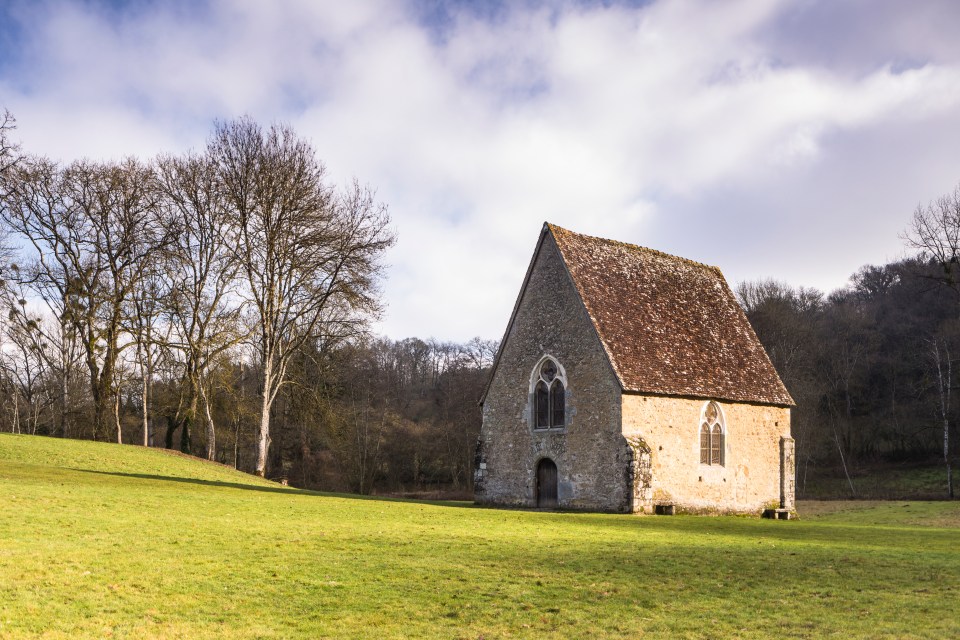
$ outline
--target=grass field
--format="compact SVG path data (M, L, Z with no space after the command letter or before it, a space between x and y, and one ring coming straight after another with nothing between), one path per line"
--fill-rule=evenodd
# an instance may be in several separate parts
M810 473L810 480L806 482L798 482L797 491L812 499L851 499L851 482L856 496L861 499L925 499L942 500L948 497L945 466L941 463L932 464L902 463L875 463L852 470L850 480L843 474L841 469L817 469Z
M284 488L218 466L139 447L0 434L0 638L353 638L636 638L952 638L960 636L960 503L801 503L802 520L790 522L728 517L650 517L479 509L463 503L420 503L316 494Z

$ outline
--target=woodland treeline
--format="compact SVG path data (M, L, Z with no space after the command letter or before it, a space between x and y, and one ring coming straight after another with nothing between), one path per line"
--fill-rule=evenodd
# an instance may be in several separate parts
M774 281L742 283L736 292L777 370L798 406L792 412L792 431L796 442L798 494L803 495L808 481L828 470L855 473L859 467L880 462L926 462L943 457L945 406L951 432L956 420L956 406L949 396L957 378L951 366L960 349L956 327L958 313L956 294L935 282L941 268L922 259L911 259L876 267L866 267L853 276L850 287L826 296L815 290L791 287Z
M771 280L741 283L735 292L797 406L792 413L792 430L796 442L798 495L821 474L844 472L852 495L857 493L849 477L862 467L885 463L940 463L944 468L942 495L954 496L952 472L957 440L957 361L960 356L960 189L917 209L905 223L903 240L914 256L884 265L863 267L850 278L848 286L827 295L811 288L795 287Z
M285 125L264 128L247 118L216 125L203 151L142 161L60 163L25 153L12 139L15 121L7 112L0 123L0 221L3 233L0 339L0 430L131 443L177 450L306 487L351 491L464 491L469 487L480 416L477 400L497 346L480 338L461 344L414 339L395 341L370 336L369 324L380 312L379 288L383 253L395 242L385 205L377 202L371 189L354 182L340 189L331 185L312 147Z
M473 455L481 420L478 403L498 344L477 338L462 344L412 338L398 341L370 336L369 323L380 312L379 287L383 253L395 242L386 207L356 181L340 189L331 185L313 149L287 126L262 127L247 118L218 124L201 152L143 160L61 163L24 153L13 141L14 119L6 113L0 122L0 222L4 231L0 294L0 430L134 443L179 450L305 487L360 492L470 492L472 485ZM862 267L844 288L828 294L771 280L741 283L735 293L797 404L792 417L798 464L798 494L823 474L854 474L867 465L902 462L942 464L945 494L952 491L952 465L957 439L957 358L960 353L960 189L905 216L904 242L914 256L887 265Z

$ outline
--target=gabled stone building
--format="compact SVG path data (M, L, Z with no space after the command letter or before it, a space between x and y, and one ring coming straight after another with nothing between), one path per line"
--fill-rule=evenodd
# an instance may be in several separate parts
M483 400L483 422L476 459L475 500L483 504L649 513L657 510L714 513L757 513L770 508L794 509L794 458L790 427L791 399L719 269L638 246L582 235L545 223L497 356Z

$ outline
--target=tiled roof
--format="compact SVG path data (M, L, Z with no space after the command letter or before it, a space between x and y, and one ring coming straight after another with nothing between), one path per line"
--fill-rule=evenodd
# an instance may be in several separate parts
M625 391L710 398L788 406L794 404L723 276L718 268L631 244L582 235L548 224L546 228L553 236L574 283Z

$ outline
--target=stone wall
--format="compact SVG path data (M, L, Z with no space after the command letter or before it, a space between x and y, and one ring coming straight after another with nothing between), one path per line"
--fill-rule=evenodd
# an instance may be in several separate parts
M535 507L535 468L540 459L547 456L557 464L559 507L607 511L628 511L632 502L631 448L623 438L620 426L620 387L551 236L547 234L535 259L526 288L504 344L483 407L483 421L476 464L476 496L477 503ZM566 427L542 431L532 429L530 385L531 375L544 355L551 355L562 367L568 383L566 390Z
M725 438L724 465L700 465L700 421L705 400L624 394L622 400L623 432L628 441L641 440L650 445L650 485L645 492L636 491L632 511L651 513L657 505L675 505L678 512L722 513L727 512L759 514L764 508L779 507L786 496L792 509L793 479L781 480L782 439L790 439L790 409L717 401L724 415ZM792 473L792 447L789 451L788 473Z
M781 491L780 504L781 508L791 511L795 511L795 491L796 477L795 444L794 440L790 437L781 437Z

